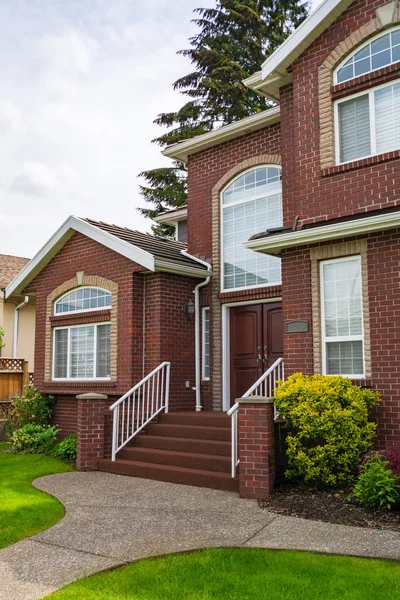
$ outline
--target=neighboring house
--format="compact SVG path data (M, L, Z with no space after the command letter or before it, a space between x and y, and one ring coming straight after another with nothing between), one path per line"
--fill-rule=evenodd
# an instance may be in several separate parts
M286 375L295 372L343 375L381 392L383 400L377 411L379 445L400 443L400 329L396 320L400 312L400 10L398 0L325 0L245 84L277 103L276 107L222 128L167 148L163 154L188 165L188 212L175 211L160 216L157 222L178 223L187 221L187 248L192 257L160 269L158 253L162 247L172 253L184 247L181 243L153 238L151 250L139 243L140 234L98 223L71 218L7 290L7 294L28 292L37 294L37 370L40 388L58 395L58 425L73 422L73 394L91 389L117 397L163 360L171 361L171 409L204 409L211 416L221 414L221 420L207 421L205 412L196 423L186 420L186 432L179 431L172 415L150 428L150 435L137 446L152 446L152 454L140 448L125 450L113 465L100 461L100 468L176 481L200 482L206 469L225 471L215 457L225 455L229 438L227 410L283 355ZM257 427L258 411L252 422L249 407L247 427L241 429L239 408L239 441L241 493L259 496L261 483L273 469L261 467L262 457L271 451ZM109 328L97 332L97 344L109 336L112 360L106 359L105 349L97 346L99 371L93 381L83 381L96 362L86 323L95 321L98 330L106 322ZM184 449L180 438L202 438L202 444L187 443L192 453L201 453L201 458L190 457L197 470L189 481L187 462L174 462ZM82 313L81 286L101 288L86 305L93 313ZM195 324L201 321L200 330L182 311L195 286ZM110 453L108 423L104 439L96 445L97 458ZM114 239L122 237L136 248L130 252ZM78 401L78 414L96 415L94 404L87 414ZM87 328L78 339L72 324ZM215 465L210 466L203 454L214 453ZM117 417L116 430L126 418L122 412ZM71 351L71 343L80 353L83 363ZM201 341L201 362L195 360ZM63 294L73 293L64 303ZM195 256L210 264L198 263Z
M29 261L27 258L5 255L0 254L0 327L2 327L5 333L4 339L5 347L0 350L0 356L18 358L27 360L30 373L34 371L34 350L35 328L35 298L28 298L27 302L24 294L12 294L5 299L5 289Z

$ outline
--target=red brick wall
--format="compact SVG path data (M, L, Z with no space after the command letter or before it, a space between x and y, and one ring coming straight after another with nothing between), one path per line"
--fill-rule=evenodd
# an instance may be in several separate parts
M321 173L319 149L320 140L319 125L318 68L326 58L346 37L376 16L375 12L377 7L387 4L387 0L355 0L349 9L305 51L293 65L293 83L282 90L281 107L284 214L284 223L289 226L297 215L306 223L379 209L400 204L398 192L400 184L400 158L370 165L370 160L364 161L368 166L327 176Z
M400 307L399 303L400 277L400 229L378 234L371 234L368 239L368 287L372 368L371 387L382 394L382 403L375 412L378 422L378 446L400 442ZM283 259L283 305L284 321L295 319L304 319L309 321L310 329L308 333L296 334L288 334L284 335L285 370L286 376L298 371L311 375L314 371L313 358L311 289L311 276L309 248L299 251L285 252Z
M190 300L194 300L193 290L198 280L165 273L158 273L147 276L145 285L146 331L145 349L146 361L145 369L146 373L150 372L163 361L171 361L171 373L170 406L171 410L193 410L195 405L195 392L191 389L195 384L194 318L190 319L183 313L183 306ZM190 389L185 388L185 381L190 381Z

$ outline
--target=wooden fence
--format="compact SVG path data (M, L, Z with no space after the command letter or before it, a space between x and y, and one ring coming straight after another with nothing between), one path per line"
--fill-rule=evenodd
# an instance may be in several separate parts
M0 419L5 416L8 411L9 404L14 396L20 395L23 391L24 387L33 384L33 373L29 373L28 368L28 361L23 359L9 358L4 358L0 357Z

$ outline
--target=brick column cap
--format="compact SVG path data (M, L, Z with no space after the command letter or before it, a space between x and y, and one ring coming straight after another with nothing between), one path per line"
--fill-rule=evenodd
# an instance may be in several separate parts
M76 396L77 400L104 400L108 399L108 396L104 394L94 393L86 393L85 394L81 394Z
M252 397L240 398L236 399L236 402L240 404L272 404L274 403L274 399L269 397L257 396L250 396Z

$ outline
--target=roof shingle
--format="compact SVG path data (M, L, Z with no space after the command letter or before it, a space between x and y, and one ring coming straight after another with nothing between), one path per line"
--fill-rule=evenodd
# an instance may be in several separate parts
M0 254L0 289L6 287L18 274L24 266L28 263L30 259L23 257L12 256L8 255Z

